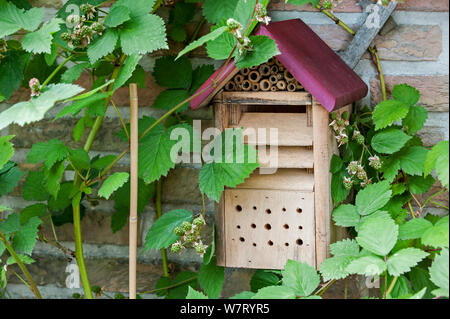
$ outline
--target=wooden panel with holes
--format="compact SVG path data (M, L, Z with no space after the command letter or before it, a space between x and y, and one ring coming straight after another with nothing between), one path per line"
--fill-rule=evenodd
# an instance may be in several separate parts
M224 216L226 220L225 235L225 247L226 257L222 261L222 266L233 267L275 269L282 269L289 258L290 259L306 262L315 268L315 238L314 215L314 192L271 190L237 189L227 189L224 193Z

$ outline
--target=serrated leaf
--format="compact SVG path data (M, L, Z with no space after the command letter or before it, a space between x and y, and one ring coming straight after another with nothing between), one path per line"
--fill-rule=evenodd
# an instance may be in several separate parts
M179 226L185 221L191 221L193 216L192 212L182 209L176 209L178 210L173 210L164 214L159 218L155 222L150 229L146 236L144 250L153 249L158 249L167 248L176 241L178 237L174 233L174 229Z
M436 162L439 157L444 153L449 153L449 141L441 141L432 148L427 154L426 160L424 166L424 175L426 176L430 174L436 166Z
M369 255L370 256L365 256L357 258L350 262L346 269L350 274L356 274L368 276L376 276L382 274L387 268L387 266L383 259L377 256Z
M65 83L72 83L80 78L85 68L87 68L91 65L87 62L82 62L84 63L77 64L63 73L61 77L61 81Z
M390 185L387 181L383 181L378 183L369 185L364 189L360 191L356 197L355 203L358 210L359 214L363 216L368 215L380 209L386 205L391 197L392 193L390 189Z
M144 15L152 11L152 9L155 3L155 0L119 0L113 5L118 6L123 6L127 7L134 16L139 15Z
M79 119L74 127L73 134L74 141L79 142L82 137L84 136L85 126L85 118L80 118L82 119Z
M192 76L192 82L191 87L189 91L190 94L194 94L206 81L214 72L214 66L212 65L201 65L194 70Z
M357 239L356 240L360 246L375 254L382 256L386 256L396 244L398 237L398 227L392 219L378 216L370 216L359 226Z
M255 294L254 292L244 291L242 292L237 294L229 298L230 299L253 299L251 298L255 296Z
M399 276L404 273L408 272L429 254L417 248L407 248L400 250L388 258L387 263L388 271L390 275L395 276Z
M129 8L125 6L117 5L112 5L111 9L104 22L106 26L113 28L118 26L131 19L130 14L131 12Z
M392 91L392 95L395 100L401 101L407 104L412 106L418 103L418 102L420 98L420 93L418 90L413 87L406 84L398 84L400 85L395 85Z
M331 193L334 205L338 205L346 199L350 193L350 190L346 189L343 183L343 179L346 175L345 171L340 171L339 173L333 174L332 173L331 186Z
M449 247L449 215L439 220L433 227L426 230L422 236L421 240L422 244L438 248L445 247Z
M55 62L57 57L58 49L58 48L55 43L52 43L51 46L51 53L45 54L44 58L48 66L52 66Z
M415 106L411 106L408 115L403 119L402 123L404 127L408 129L408 130L411 134L415 134L420 131L423 127L425 123L428 118L428 114L427 110L423 107L413 105Z
M439 156L436 162L436 172L439 179L443 186L449 189L449 153L447 148L447 152L445 152Z
M186 100L191 96L186 90L180 89L174 90L176 89L169 89L160 93L156 99L152 107L166 110L169 110ZM186 111L189 107L189 102L186 102L176 110L179 112Z
M213 31L202 37L191 43L184 49L179 53L175 60L177 60L184 55L189 52L194 50L208 42L216 39L227 31L227 27L223 26L213 30Z
M107 55L113 51L119 38L119 35L117 31L113 29L107 29L104 34L96 39L88 46L87 51L90 63L93 64L103 57Z
M40 142L33 145L30 151L27 156L27 163L39 163L43 161L45 166L49 169L57 162L66 159L68 155L69 148L56 138L55 138L47 142Z
M319 0L286 0L286 4L287 3L299 6L304 6L304 5L312 3L314 6L318 4L319 2Z
M296 299L296 292L291 288L287 286L271 286L260 289L251 299Z
M37 239L38 226L43 222L37 217L33 217L25 224L15 233L13 238L12 245L13 249L18 252L26 254L31 255Z
M9 161L14 154L14 150L13 145L10 141L14 136L15 135L11 135L7 136L0 136L0 170L2 169L5 164Z
M428 151L427 149L421 146L414 146L409 148L405 151L400 154L400 163L401 169L405 172L410 175L422 175L424 170L424 165Z
M157 84L164 87L175 89L187 89L191 86L193 73L192 70L192 65L189 59L183 57L175 61L173 56L166 56L156 60L153 75Z
M11 162L7 163L1 170L0 168L0 196L2 196L12 192L19 182L25 173L20 170L17 166L17 165Z
M183 42L186 40L187 36L187 34L183 26L173 26L170 30L169 35L171 39L177 42Z
M171 285L179 285L174 288L170 289L167 296L167 299L186 299L188 292L189 287L192 288L196 288L198 285L196 278L197 277L197 273L187 271L183 271L176 276Z
M72 97L84 90L84 89L77 85L67 84L52 84L47 86L47 89L40 96L25 102L21 102L14 105L0 113L0 130L11 124L15 123L22 126L22 125L40 120L44 118L46 112L53 107L56 102Z
M188 287L188 292L186 296L186 299L209 299L208 297L201 292L197 291L191 287Z
M114 90L116 90L126 83L131 77L138 64L142 57L141 55L133 54L127 58L125 63L122 67L116 80L114 84Z
M259 290L265 287L279 285L280 281L281 281L279 277L272 271L268 270L257 270L253 275L250 281L250 283L251 291L256 293Z
M406 134L402 131L394 128L391 128L376 134L372 139L371 143L374 150L380 153L388 154L392 154L400 150L411 138L411 137Z
M111 196L112 192L113 193L127 182L129 178L129 173L122 172L118 172L108 177L103 183L101 187L98 192L98 195L107 199Z
M3 233L5 235L9 235L19 230L20 226L20 217L18 213L13 213L8 215L6 219L1 221L0 224L0 229Z
M436 256L432 265L429 269L431 281L441 289L436 290L432 292L435 296L449 297L449 249L443 249L440 254Z
M383 178L389 182L393 182L393 181L397 175L399 170L400 170L400 160L398 157L398 153L383 159L383 162L381 170L383 173Z
M245 68L249 68L260 65L266 62L271 58L280 54L280 52L274 40L267 36L250 36L252 50L245 53L244 57L239 59L236 63L236 67L240 69Z
M330 245L330 251L333 256L338 257L342 256L349 257L358 257L360 248L358 244L355 240L348 239L344 239L344 240L334 243Z
M233 16L237 3L241 0L216 1L218 0L205 0L205 3L203 5L203 14L209 23L217 23L224 19L227 19Z
M20 216L20 222L21 224L25 224L33 217L42 217L46 215L47 213L47 207L45 204L39 203L37 204L31 205L26 207L21 211Z
M22 40L22 46L24 50L35 54L44 53L51 54L51 47L53 38L53 34L60 30L60 26L64 21L58 18L54 18L47 22L38 30L34 32L25 35Z
M348 276L349 272L346 269L347 267L355 257L343 256L338 256L336 257L328 258L320 264L320 272L325 282L333 279L335 280L342 279Z
M298 262L293 260L288 260L282 273L283 279L283 286L288 287L296 294L300 296L309 296L316 289L320 282L320 277L316 270L312 267L305 263Z
M237 40L228 32L225 32L219 36L215 39L207 42L206 47L207 53L210 58L217 60L224 60L228 58L236 44ZM226 27L226 20L220 22L216 25L211 27L211 32L221 27Z
M32 201L44 201L48 199L49 195L45 188L45 177L43 171L30 171L27 177L24 185L22 189L22 196L25 200Z
M411 193L414 194L422 194L427 193L434 184L435 183L435 179L431 176L430 175L425 178L422 176L409 176L407 182L408 180L408 187Z
M54 197L55 198L57 198L61 185L61 180L65 169L64 164L65 164L65 160L55 163L52 168L48 169L44 167L44 174L46 174L46 183L45 187L48 193Z
M51 210L53 214L56 212L60 212L71 206L72 202L73 193L74 187L72 182L67 182L61 184L60 190L56 199L54 197L50 197L48 201L48 206L50 210Z
M9 99L12 95L20 86L24 78L24 63L23 63L20 55L13 51L14 52L7 52L4 57L1 61L0 66L0 101L3 95L3 99Z
M207 295L209 299L215 299L219 298L222 288L225 279L224 268L216 265L216 259L214 256L211 261L207 264L203 263L199 271L198 278L198 282L200 286Z
M341 205L334 210L332 215L334 221L336 225L343 227L353 227L357 225L360 220L360 216L357 209L354 205L348 204L344 204L346 205Z
M22 263L27 264L31 264L35 262L32 258L26 255L18 254L17 255L17 256ZM8 265L12 265L17 263L17 260L12 256L11 256L7 259L6 264Z
M169 23L178 26L184 25L191 21L195 14L196 8L195 4L184 2L177 2L171 12Z
M403 102L394 100L387 100L378 104L375 108L373 112L373 118L376 130L380 130L393 124L393 123L402 119L408 114L410 107L409 105Z
M37 29L41 22L43 18L44 14L44 8L33 8L27 11L18 8L11 3L4 0L0 0L0 38L10 35L21 29L29 31L33 31Z
M75 116L80 113L83 109L88 107L92 105L109 97L111 93L102 92L101 93L97 93L90 96L86 98L78 100L74 102L70 105L64 108L55 116L55 120L67 115L72 114L70 115Z
M412 239L421 238L424 233L429 229L433 227L433 224L427 220L422 218L416 218L409 221L404 224L399 226L399 239L402 240L407 240Z

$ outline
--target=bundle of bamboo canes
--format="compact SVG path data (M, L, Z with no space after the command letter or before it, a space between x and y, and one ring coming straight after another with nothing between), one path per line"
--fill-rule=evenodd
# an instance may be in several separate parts
M304 91L303 87L281 63L277 59L273 58L266 63L250 69L248 68L241 69L225 86L225 91L287 91L289 92Z

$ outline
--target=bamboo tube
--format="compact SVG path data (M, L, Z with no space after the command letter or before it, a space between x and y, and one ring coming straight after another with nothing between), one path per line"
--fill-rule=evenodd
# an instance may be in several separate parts
M279 74L276 74L277 80L282 80L283 79L283 75L281 73L277 73Z
M240 70L240 74L242 74L244 76L248 76L249 72L250 74L250 69L248 68L244 68Z
M254 82L259 82L261 78L261 76L260 72L256 71L251 71L248 77L249 81L253 83Z
M272 85L270 81L266 79L265 79L261 81L259 85L260 85L260 89L263 91L269 91L271 89Z
M229 81L225 86L225 90L228 91L235 91L236 89L236 85L234 81Z
M275 92L277 91L277 86L275 85L271 87L270 91Z
M295 79L295 83L297 87L297 90L304 90L304 87L296 80Z
M286 81L290 82L295 80L294 76L287 70L285 70L284 73L284 77L286 80Z
M275 60L276 59L272 58L267 62L267 65L271 66L275 64Z
M265 64L264 64L259 67L259 72L261 75L262 76L269 76L271 71L270 70L270 66L269 66Z
M269 78L269 80L272 85L273 85L274 83L275 85L278 80L277 76L275 75L271 75Z
M275 63L277 66L281 67L282 65L279 61L278 59L274 59Z
M272 75L278 74L279 70L279 67L275 65L273 65L272 67L271 65L270 71Z
M287 91L291 92L295 92L297 89L297 84L296 86L295 82L292 82L288 83L287 87Z
M282 91L286 90L286 86L287 86L286 82L283 80L281 80L277 82L277 88L281 91Z
M260 83L252 83L251 88L252 91L256 92L261 90Z
M137 253L137 225L138 219L137 212L138 190L138 102L137 85L131 82L130 87L130 206L129 229L129 299L136 299L136 267L137 259L136 261Z
M243 75L239 74L238 74L234 77L234 81L237 83L235 84L241 84L245 79Z
M259 66L254 66L250 68L251 71L256 70L258 70Z
M248 80L245 80L243 81L241 86L243 91L250 91L252 87L252 83Z

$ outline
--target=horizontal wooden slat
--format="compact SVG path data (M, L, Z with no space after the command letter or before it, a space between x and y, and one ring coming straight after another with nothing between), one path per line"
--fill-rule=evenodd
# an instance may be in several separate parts
M267 189L288 190L309 191L313 191L314 187L314 175L306 172L306 170L300 169L278 169L276 173L272 174L260 174L259 170L257 170L243 183L237 186L237 188L250 189Z
M313 154L313 150L305 147L278 147L277 150L272 153L269 146L265 147L258 147L258 160L262 168L313 168L314 161Z
M306 113L243 113L239 124L231 126L236 128L243 127L244 129L253 128L257 134L260 127L266 130L266 141L259 141L259 145L270 145L270 129L274 128L278 129L278 146L312 146L313 142L313 132L312 127L307 127L307 118ZM256 145L258 141L258 137L253 141L249 140L248 136L245 136L245 143L252 145Z
M228 103L244 104L259 105L268 105L272 104L281 105L312 105L312 98L310 93L304 92L223 92L220 98L224 101Z

